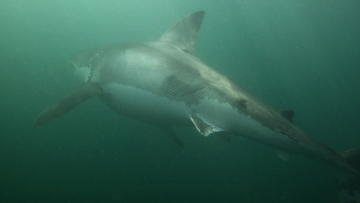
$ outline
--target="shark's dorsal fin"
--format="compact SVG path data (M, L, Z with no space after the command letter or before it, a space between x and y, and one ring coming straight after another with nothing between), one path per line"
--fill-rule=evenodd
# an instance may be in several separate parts
M171 27L168 31L164 33L160 39L160 41L164 41L165 42L170 43L186 52L193 54L195 50L195 42L202 22L205 12L206 11L199 11L194 13L190 14Z
M286 119L292 123L293 123L292 119L294 115L294 111L290 110L284 110L280 111L280 114Z

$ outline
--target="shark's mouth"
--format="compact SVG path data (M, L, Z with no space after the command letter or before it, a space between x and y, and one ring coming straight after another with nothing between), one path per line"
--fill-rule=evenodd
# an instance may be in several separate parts
M90 59L88 63L87 71L85 72L86 74L84 78L85 82L89 81L93 73L93 72L99 61L101 61L101 60L103 56L103 51L102 49L98 49L93 55Z
M90 80L95 69L98 65L98 64L101 60L103 56L104 51L102 49L98 49L98 50L94 52L89 60L85 65L80 67L74 62L72 62L73 65L75 69L75 75L79 77L80 79L81 80L86 83L87 82Z
M92 72L90 68L86 66L79 67L75 65L77 64L73 64L75 68L75 75L81 80L86 83L91 78Z

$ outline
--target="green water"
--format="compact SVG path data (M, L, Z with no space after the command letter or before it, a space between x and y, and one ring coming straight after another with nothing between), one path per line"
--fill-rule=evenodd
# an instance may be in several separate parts
M156 40L171 26L187 14L204 9L206 13L197 41L196 55L203 60L277 109L291 109L295 111L294 123L308 133L338 151L360 146L359 103L360 77L360 2L356 0L215 0L130 0L70 0L1 0L0 8L0 202L225 202L289 202L293 203L312 202L337 202L337 192L331 169L301 156L292 156L288 162L282 162L271 148L249 140L233 137L230 145L215 136L203 137L193 128L175 128L176 132L185 145L183 149L177 146L157 127L129 119L110 110L96 98L91 99L65 115L42 127L32 129L32 123L38 114L48 106L81 85L76 79L67 59L74 53L96 46L120 42Z

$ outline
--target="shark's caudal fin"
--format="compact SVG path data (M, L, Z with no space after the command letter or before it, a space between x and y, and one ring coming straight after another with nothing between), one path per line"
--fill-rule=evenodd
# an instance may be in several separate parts
M195 43L205 12L206 11L199 11L194 13L190 14L171 27L168 31L163 34L159 41L163 41L169 43L170 43L186 52L193 54L195 50Z
M46 109L38 116L33 125L34 127L43 125L52 120L66 113L78 105L90 98L97 95L103 94L105 92L97 85L89 82L89 83L76 90L67 96L61 99L57 102L51 106Z
M351 172L347 171L343 171L342 169L337 169L335 170L336 174L336 180L338 189L338 193L339 201L342 203L360 203L360 148L356 148L358 149L349 150L339 154L345 159L346 159L347 163L352 167Z

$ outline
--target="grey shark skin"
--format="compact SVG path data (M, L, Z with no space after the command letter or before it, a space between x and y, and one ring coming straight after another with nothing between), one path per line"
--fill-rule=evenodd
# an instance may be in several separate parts
M336 152L308 135L294 125L291 120L294 112L290 111L279 112L271 107L207 65L198 58L194 56L195 42L205 12L201 11L187 16L171 28L158 41L117 44L98 47L73 55L71 61L80 79L84 81L86 85L47 109L38 118L33 125L38 126L44 124L65 113L92 96L98 96L110 108L129 117L162 127L175 141L181 145L180 141L176 137L170 126L194 126L202 135L207 136L212 133L218 133L223 132L234 135L242 136L275 148L282 159L286 160L289 153L298 153L317 161L328 164L353 177L358 177L360 169L359 164L359 150L348 151L342 154ZM359 196L359 186L352 188L355 198Z

